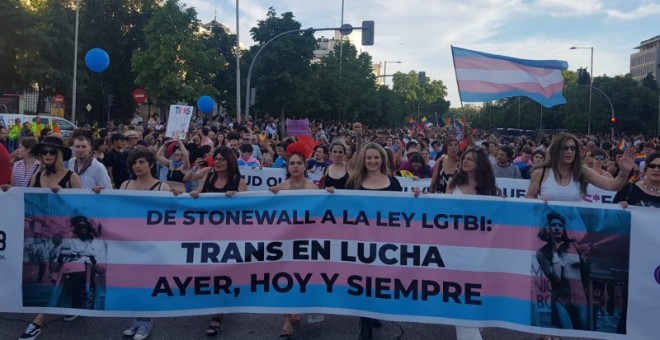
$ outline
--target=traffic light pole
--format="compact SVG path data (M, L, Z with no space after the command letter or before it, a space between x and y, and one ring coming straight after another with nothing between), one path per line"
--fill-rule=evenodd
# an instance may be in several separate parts
M291 30L280 33L275 36L262 45L252 60L248 71L246 84L245 99L245 114L246 120L249 116L250 110L250 94L251 76L253 69L254 65L260 54L265 48L268 45L273 41L285 35L294 33L307 32L327 31L342 30L350 29L352 32L352 29L364 29L364 27L345 27L347 26L351 26L346 24L341 27L321 28L316 29L314 28ZM367 29L373 30L373 22L372 23L371 28L367 27ZM350 30L346 35L350 34ZM255 119L256 122L256 116Z
M614 137L614 125L613 125L616 118L615 115L613 105L610 99L603 91L598 88L591 85L574 84L577 86L588 87L589 87L591 93L591 89L593 89L601 93L607 100L610 106L611 110L611 119L612 125L611 130L611 134L612 140Z

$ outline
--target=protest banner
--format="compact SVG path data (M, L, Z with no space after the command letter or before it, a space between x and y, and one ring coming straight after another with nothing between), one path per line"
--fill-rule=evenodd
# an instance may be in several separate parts
M96 195L84 190L64 190L56 195L46 189L13 188L0 194L0 204L12 213L0 221L0 312L36 312L97 316L173 316L224 313L302 313L315 312L372 317L385 320L451 324L478 327L502 327L534 333L612 339L651 339L660 331L654 312L660 295L660 261L655 255L660 244L656 209L632 207L625 211L617 205L561 204L508 198L431 195L415 198L408 193L296 191L273 193L240 193L233 197L203 193L199 199L159 192L109 191ZM594 322L593 288L598 281L613 284L615 288L616 326ZM571 309L562 330L551 313ZM45 268L56 268L50 278Z
M277 185L285 179L286 173L284 169L270 168L263 168L239 167L241 174L246 181L249 191L267 190L271 186ZM496 178L497 187L501 189L504 196L514 198L524 198L529 185L529 180L522 179ZM589 185L587 190L587 194L583 196L583 203L603 203L607 204L611 203L616 193L608 191ZM402 187L404 192L412 192L412 188L416 187L421 189L425 193L429 192L430 179L416 179L401 177L397 177ZM319 172L308 172L308 176L317 186L322 174Z
M176 105L170 105L170 108L168 117L166 133L166 137L170 137L174 139L180 139L185 140L190 125L191 117L192 119L193 108L192 106Z
M305 136L310 136L310 132L309 121L308 119L304 119L298 120L286 119L287 130L287 134L294 137Z

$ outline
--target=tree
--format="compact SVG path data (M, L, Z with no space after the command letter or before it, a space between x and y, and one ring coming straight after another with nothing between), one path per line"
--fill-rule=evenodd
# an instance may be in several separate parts
M163 6L155 12L145 29L146 42L148 47L144 50L139 50L134 53L132 59L132 67L137 76L135 80L136 84L144 88L156 103L163 106L178 102L193 102L201 95L217 96L218 92L211 85L215 76L212 62L214 58L210 50L206 48L202 42L202 37L199 33L199 21L196 17L196 11L192 8L186 8L179 4L179 0L167 0Z
M236 51L236 34L230 34L228 29L218 22L214 20L208 26L210 33L203 41L207 49L211 51L214 59L211 62L213 66L213 72L215 76L212 82L213 87L220 93L221 102L226 101L225 108L230 109L234 109L237 107L236 102L236 62L235 64L236 53L241 53L241 51Z
M137 75L132 69L131 60L133 53L137 50L143 50L147 48L143 30L155 11L162 4L162 0L81 0L79 20L78 77L77 116L87 121L96 120L104 120L106 116L106 95L113 95L113 106L109 108L110 116L117 120L130 118L135 104L131 97L131 93L136 87L134 81ZM84 56L91 48L102 48L107 52L110 58L110 64L107 70L99 75L89 70L85 65ZM89 113L85 111L84 107L89 102L94 109Z
M23 6L21 2L17 0L8 0L0 2L0 93L11 93L20 91L28 87L29 81L21 76L21 70L17 62L17 58L29 43L24 36L26 28L32 26L31 23L35 20Z
M653 91L658 92L660 89L657 81L653 74L654 73L648 73L644 79L643 79L641 84L645 87L650 89Z
M448 110L450 103L444 99L447 95L447 89L441 80L427 80L424 84L420 84L418 73L412 70L405 74L399 71L393 75L393 85L392 90L396 93L400 94L404 99L404 104L408 111L404 115L416 117L422 115L430 115L435 116L436 112L439 115Z
M72 54L74 43L73 13L70 9L68 0L55 0L51 1L33 1L31 9L35 19L30 27L25 29L23 38L26 43L18 55L17 62L18 74L25 83L38 83L40 97L38 102L37 111L43 112L43 97L57 93L62 93L66 96L71 96L72 70Z
M270 43L260 55L254 66L251 83L257 89L256 104L256 109L265 113L272 112L278 112L282 116L287 112L306 114L307 99L310 92L308 86L311 75L311 68L310 63L316 46L316 42L311 31L286 35ZM273 8L269 8L266 19L258 22L257 26L250 30L252 38L258 43L253 46L243 59L248 66L261 46L280 33L291 30L297 30L301 28L301 24L294 19L294 15L290 12L284 13L279 17Z
M376 79L373 73L371 57L366 53L359 53L354 45L346 41L343 48L343 54L340 58L341 45L337 44L332 52L313 67L313 78L312 85L314 92L311 98L315 99L310 111L320 113L322 117L327 116L334 119L351 120L357 117L362 121L366 122L370 120L378 122L382 112L374 109L377 104L378 98L376 92Z

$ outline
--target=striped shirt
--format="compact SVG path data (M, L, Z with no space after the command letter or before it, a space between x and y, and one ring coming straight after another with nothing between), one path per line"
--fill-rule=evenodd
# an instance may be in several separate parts
M25 162L23 159L14 163L12 173L11 185L18 187L27 187L33 174L39 170L40 162L35 160L35 161L30 169L26 169Z

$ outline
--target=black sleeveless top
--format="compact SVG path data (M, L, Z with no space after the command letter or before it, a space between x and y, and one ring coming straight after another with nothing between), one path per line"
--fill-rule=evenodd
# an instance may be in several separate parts
M387 187L379 189L373 189L365 188L361 186L359 189L360 190L382 191L403 191L403 189L399 182L397 178L393 176L389 176L390 180L390 185Z
M332 178L329 174L328 167L326 167L324 171L325 172L324 181L324 186L327 187L333 187L336 189L346 189L346 186L349 178L348 171L345 174L345 175L338 179Z
M241 179L240 175L235 175L232 179L228 179L227 182L223 188L218 188L214 186L214 184L217 178L217 172L212 172L210 176L207 176L207 180L204 184L202 192L208 193L209 192L213 192L222 193L230 191L238 191Z
M147 191L154 191L157 187L157 191L161 191L161 188L163 183L159 181L158 181L152 185ZM126 183L126 185L122 188L119 189L126 189L132 180L130 178Z
M168 171L167 178L168 181L183 183L184 181L184 173L180 169L178 170L172 170Z
M69 170L67 170L67 172L63 178L58 182L58 185L63 188L71 188L71 181L70 183L71 176L73 172ZM33 187L41 187L40 178L41 178L41 174L43 170L38 171L36 177Z

